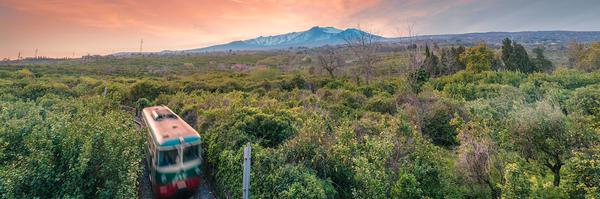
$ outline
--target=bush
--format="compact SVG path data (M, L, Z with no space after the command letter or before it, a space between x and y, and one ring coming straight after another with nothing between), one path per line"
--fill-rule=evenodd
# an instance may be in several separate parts
M445 101L438 101L431 105L431 107L425 114L423 120L422 130L424 134L431 138L432 142L433 143L439 146L450 147L457 145L458 141L456 137L457 133L456 128L458 127L450 122L455 118L459 116L459 107L451 102Z
M514 199L527 198L530 196L531 188L531 183L528 179L524 172L518 165L513 163L508 163L505 167L504 177L505 183L502 189L502 199Z
M0 163L0 193L3 198L33 198L37 197L64 198L132 198L137 196L138 177L141 173L140 162L142 158L142 141L141 134L137 133L132 123L133 117L120 111L118 107L106 106L107 101L96 98L83 100L73 99L63 99L48 109L38 107L33 101L26 104L31 107L27 113L19 113L20 105L15 106L11 105L6 106L5 112L0 113L0 118L6 119L7 125L0 126L0 144L5 158ZM15 129L20 129L17 134L9 133Z
M589 150L579 152L575 153L574 157L569 161L569 165L567 169L570 171L568 176L566 176L570 178L569 184L566 185L569 189L569 196L576 198L600 198L600 162L597 160L600 160L600 147L596 146L596 147Z
M29 84L26 86L21 90L19 90L20 95L18 95L22 98L26 98L32 100L34 100L47 94L54 94L60 96L74 96L74 93L64 84L56 82L52 82L54 83L35 83Z
M169 90L165 85L161 85L156 82L147 80L143 81L140 81L134 84L130 89L130 93L129 93L131 101L134 102L141 98L145 98L151 101L157 98L161 93L165 93Z
M373 97L368 100L366 105L366 109L375 112L391 114L395 114L397 110L396 109L396 102L394 98L390 96L380 95L378 95Z
M16 72L16 76L19 78L33 78L34 76L34 75L29 69L25 68L22 69Z
M408 172L402 172L398 175L400 175L398 179L393 185L391 192L391 197L394 198L412 199L415 198L423 198L424 196L419 183L414 175Z
M600 124L600 84L596 85L590 86L576 89L571 96L567 101L567 109L569 113L577 113L577 112L594 117L594 121L598 124Z

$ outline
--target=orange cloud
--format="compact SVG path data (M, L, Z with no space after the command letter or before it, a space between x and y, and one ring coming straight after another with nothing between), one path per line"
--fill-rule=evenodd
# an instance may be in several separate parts
M270 35L305 30L313 26L334 26L340 28L349 28L360 24L363 28L385 36L393 36L406 35L406 24L415 24L412 34L453 33L484 29L480 27L495 27L498 20L508 19L505 14L524 6L521 2L504 3L498 1L451 0L256 0L64 0L0 0L0 44L0 58L9 56L14 58L19 51L29 52L28 57L37 47L44 55L55 56L76 55L100 53L105 54L117 51L136 51L139 47L139 40L143 38L145 51L174 50L195 48L264 35ZM520 16L530 19L536 19L534 12L521 12ZM583 5L583 9L593 10L588 12L591 17L596 9L592 6ZM539 3L527 9L542 8L544 4ZM539 9L541 14L550 12ZM593 17L581 18L593 20ZM548 17L536 17L542 19Z
M181 49L192 48L258 36L304 30L314 25L346 27L353 26L354 22L349 24L343 20L366 9L374 7L382 2L378 0L305 0L301 1L287 0L176 0L167 1L159 0L0 0L0 13L4 8L12 14L11 19L4 17L0 18L0 24L16 28L10 29L7 37L0 37L0 41L13 49L0 49L0 54L16 54L16 51L41 47L54 51L54 56L64 54L79 46L79 54L94 52L106 54L114 51L135 50L140 38L146 39L147 50Z
M254 31L258 29L284 30L288 28L297 29L312 25L316 23L323 23L322 19L330 19L332 23L337 23L335 19L351 15L359 11L377 4L378 0L334 0L330 1L316 0L295 1L289 0L222 0L215 1L211 0L189 1L180 0L168 1L151 0L143 1L129 0L117 1L95 0L61 0L47 1L7 0L1 3L19 11L43 17L47 20L55 20L67 21L76 25L114 29L134 29L158 36L181 36L193 29L199 29L209 33L213 32L222 35L228 31L235 30ZM233 34L237 36L243 36L243 34Z

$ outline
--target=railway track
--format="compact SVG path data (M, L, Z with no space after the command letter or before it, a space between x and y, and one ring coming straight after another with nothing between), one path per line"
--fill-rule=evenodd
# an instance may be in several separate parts
M140 163L140 165L143 169L143 173L138 179L139 184L138 189L138 195L140 199L151 199L155 198L152 189L151 183L149 177L149 170L146 163L145 157ZM204 180L202 180L198 188L198 191L192 195L187 198L191 199L214 199L216 198L213 190L209 183ZM136 129L140 134L143 128L143 124L139 118L135 116L134 121L136 125ZM202 179L208 179L204 177L206 176L202 176Z
M140 199L151 199L155 198L152 190L151 185L149 178L149 171L145 163L145 158L140 164L144 167L143 174L138 178L139 184L139 192L138 194ZM213 191L211 187L207 182L203 180L199 186L197 192L192 195L187 198L189 199L214 199L216 198Z

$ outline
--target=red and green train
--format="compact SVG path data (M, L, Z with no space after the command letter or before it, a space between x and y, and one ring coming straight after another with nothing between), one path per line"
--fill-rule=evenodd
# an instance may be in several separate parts
M182 194L189 194L197 191L201 180L202 166L202 161L201 136L188 124L166 106L154 106L142 109L142 118L148 130L147 142L148 148L146 159L150 173L150 179L155 196L159 198L166 198Z

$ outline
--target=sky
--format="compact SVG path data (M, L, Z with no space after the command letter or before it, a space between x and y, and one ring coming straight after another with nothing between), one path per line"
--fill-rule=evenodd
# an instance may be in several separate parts
M306 30L314 26L331 26L342 29L358 27L377 34L389 37L406 36L410 26L413 34L421 35L497 31L557 30L600 31L600 0L297 0L93 0L0 0L0 59L6 58L15 59L20 51L22 57L33 57L37 48L37 56L58 57L78 57L89 54L108 54L125 51L138 52L143 38L143 51L180 50L197 48L251 38Z

